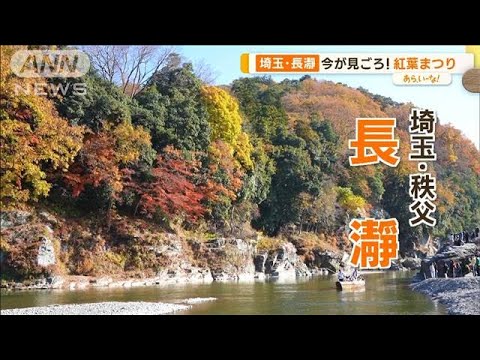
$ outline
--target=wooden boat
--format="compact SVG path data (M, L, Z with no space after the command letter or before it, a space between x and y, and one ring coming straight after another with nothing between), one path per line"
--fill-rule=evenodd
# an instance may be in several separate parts
M365 287L365 280L359 278L359 279L352 281L346 280L342 281L338 281L336 282L336 286L337 290L342 291L347 291L351 290L352 291L359 290L363 290Z

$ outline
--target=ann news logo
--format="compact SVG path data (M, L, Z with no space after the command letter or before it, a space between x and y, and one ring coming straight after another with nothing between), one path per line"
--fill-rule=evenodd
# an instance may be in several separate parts
M82 77L87 73L90 67L90 60L87 54L79 50L19 50L12 56L10 64L11 69L14 74L22 78L61 78L65 79ZM56 96L59 94L65 95L70 91L76 95L86 95L86 83L75 81L76 82L65 81L54 83L38 81L40 82L27 82L22 85L16 84L15 91L16 94L32 94L40 96Z

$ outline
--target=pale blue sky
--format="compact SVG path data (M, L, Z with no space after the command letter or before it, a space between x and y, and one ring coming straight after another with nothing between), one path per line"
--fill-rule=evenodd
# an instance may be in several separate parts
M451 123L460 130L480 148L480 95L468 92L463 87L460 75L453 75L451 84L447 86L397 86L393 84L391 74L379 75L375 74L369 75L352 74L348 75L340 74L325 74L314 77L344 83L355 88L361 86L374 93L390 97L397 102L411 102L420 107L434 109L442 123ZM177 49L186 59L194 62L202 60L213 68L218 74L215 84L228 84L237 78L251 75L240 73L240 54L245 53L264 53L273 52L286 53L290 52L303 53L331 53L342 52L357 53L362 52L385 53L464 53L464 46L182 46ZM280 81L286 77L285 75L271 75L275 80ZM292 75L288 78L298 78L301 77Z

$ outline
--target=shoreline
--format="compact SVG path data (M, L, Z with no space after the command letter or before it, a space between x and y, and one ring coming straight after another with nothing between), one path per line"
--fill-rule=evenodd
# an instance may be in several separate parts
M206 302L215 301L217 298L187 298L174 303L152 302L145 302L141 301L135 302L101 302L95 303L52 305L36 307L19 308L0 310L0 315L158 315L173 314L182 311L190 310L194 305Z
M429 296L432 300L437 301L446 307L448 314L455 315L480 315L480 277L464 277L460 278L430 278L410 285L413 290Z
M109 276L96 277L90 276L55 276L49 281L46 279L36 280L34 283L27 285L23 283L14 283L9 286L3 286L1 291L21 291L44 290L62 290L69 291L82 290L96 288L126 288L150 286L159 286L175 284L200 283L210 283L215 280L207 277L203 278L197 277L170 277L132 278L113 278Z
M279 280L279 278L266 275L261 277L256 273L254 274L242 274L236 279L214 279L210 276L161 276L145 278L117 278L109 276L99 276L101 277L89 276L70 275L64 276L55 276L49 279L41 279L33 280L31 284L17 283L11 283L7 286L2 286L0 291L21 291L56 290L71 291L92 289L99 288L132 288L136 287L165 286L177 284L207 284L215 282L263 282L269 280ZM393 271L412 271L407 269L397 270L389 270L359 271L360 275L376 274ZM312 271L311 275L305 276L296 276L296 278L303 278L307 277L311 278L318 277L331 276L336 274L324 274ZM285 277L280 277L281 281Z
M249 282L264 281L277 278L267 275L261 277L256 273L245 273L240 275L235 279L215 279L211 276L161 276L146 278L116 278L109 276L93 277L95 276L77 276L73 275L52 277L50 281L46 279L36 280L31 284L27 285L23 283L12 283L8 286L2 286L1 291L23 291L46 290L58 290L71 291L98 288L128 288L152 286L164 286L178 284L208 284L214 282ZM306 276L295 276L299 278L305 277L330 276L316 273ZM285 278L282 275L281 279Z

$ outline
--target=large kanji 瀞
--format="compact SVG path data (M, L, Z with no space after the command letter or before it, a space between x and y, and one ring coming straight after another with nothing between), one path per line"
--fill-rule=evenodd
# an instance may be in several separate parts
M378 219L367 218L362 220L356 219L352 220L349 225L351 230L349 238L353 243L353 250L350 259L350 263L354 266L363 269L383 269L390 268L392 260L398 259L398 222L395 218L387 219Z

